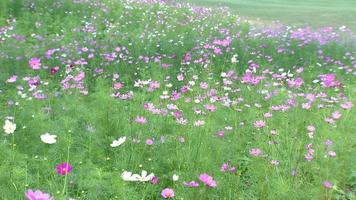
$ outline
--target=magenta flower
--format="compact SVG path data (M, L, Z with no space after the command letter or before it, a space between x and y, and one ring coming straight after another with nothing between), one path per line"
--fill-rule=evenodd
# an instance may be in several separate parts
M323 185L325 189L331 189L333 186L334 185L330 182L326 180L326 181L323 182Z
M216 136L220 137L224 137L225 133L225 132L221 130L217 132L216 131Z
M51 75L55 75L59 70L59 67L57 66L50 69L52 70L50 71Z
M146 145L153 145L154 143L155 142L151 139L147 139L146 141Z
M58 164L56 167L57 174L64 175L68 174L69 173L73 170L73 168L69 163L65 162L61 164Z
M234 166L232 167L228 165L230 164L226 163L223 163L223 164L220 169L221 172L226 172L235 173L236 171L236 167Z
M205 174L201 174L199 177L199 180L205 184L203 185L209 186L207 187L211 187L213 188L217 186L217 184L215 180L214 181L213 177L209 176L207 173L203 173Z
M161 195L163 198L168 199L173 198L175 195L173 189L167 188L166 188L162 190Z
M39 190L34 191L31 189L30 189L25 192L25 196L27 200L52 200L52 197L47 193L45 193Z
M141 124L146 124L147 123L147 119L145 117L141 116L137 116L135 120L136 123Z
M158 177L155 176L154 175L150 181L151 184L155 185L159 183L159 181Z
M41 60L38 58L31 58L29 61L29 63L30 67L34 70L40 70L41 68Z
M257 148L254 148L250 150L250 155L256 157L261 155L262 154L262 150L261 150Z
M321 80L323 81L323 85L325 88L336 87L340 87L341 85L341 83L340 82L336 80L336 78L335 74L322 74L324 75L320 75Z
M228 170L229 166L228 167L228 163L223 163L223 165L221 167L220 171L224 172Z
M199 185L200 184L194 181L190 181L192 182L183 182L183 185L187 187L198 187Z

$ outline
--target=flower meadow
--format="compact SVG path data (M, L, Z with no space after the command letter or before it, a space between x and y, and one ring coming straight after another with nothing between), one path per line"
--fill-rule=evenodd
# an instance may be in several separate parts
M354 199L356 188L355 150L356 116L356 37L346 26L318 28L288 26L277 22L269 24L253 24L225 7L217 8L200 7L174 1L152 0L3 0L0 24L0 121L2 129L0 148L0 199L8 200L23 199L35 200L184 199L188 200L235 199Z

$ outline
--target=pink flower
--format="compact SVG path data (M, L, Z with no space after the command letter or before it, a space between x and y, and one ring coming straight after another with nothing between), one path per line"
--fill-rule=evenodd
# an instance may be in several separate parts
M328 148L329 147L333 145L333 142L329 139L328 138L325 142L325 144Z
M190 181L192 182L183 182L184 186L189 187L198 187L199 185L200 184L194 181Z
M352 108L353 106L352 102L346 102L340 105L341 107L342 108L346 110L348 110Z
M302 67L299 68L295 71L298 73L302 73L304 70L304 68Z
M117 90L121 89L123 86L123 84L119 82L115 82L117 83L114 83L113 88Z
M334 111L332 114L332 118L335 119L340 119L342 115L339 111Z
M166 199L173 198L175 195L173 189L167 188L166 188L162 190L161 195L162 197Z
M322 74L324 75L320 75L321 80L323 81L323 85L325 88L336 87L340 87L341 85L341 83L340 82L336 80L336 75L334 74Z
M221 165L220 171L224 172L228 170L229 166L228 167L228 163L223 163L222 167Z
M272 117L272 113L268 112L264 114L264 117L267 118L271 118Z
M228 163L223 163L223 164L220 169L221 172L228 172L232 173L236 172L236 167L232 166L234 167L230 167Z
M261 150L258 148L254 148L250 150L250 155L256 157L261 155L262 154L262 150Z
M41 60L38 58L31 58L29 61L29 63L30 67L34 70L40 70L41 68Z
M202 120L198 120L194 122L194 126L198 127L199 126L203 126L205 123L206 122Z
M225 133L225 132L221 130L217 132L216 131L216 136L220 137L224 137Z
M85 76L85 72L81 71L79 74L74 77L74 81L78 82L82 81Z
M25 196L27 200L52 200L52 197L47 193L45 193L39 190L34 191L31 189L30 189L25 192Z
M311 104L309 103L303 103L302 105L302 109L303 109L307 110L311 108Z
M216 106L215 106L211 104L205 104L204 106L206 110L207 108L207 110L212 112L215 111L217 109Z
M307 125L307 130L310 132L314 132L315 131L315 127L313 125L309 125L308 127Z
M178 82L179 81L183 81L184 79L184 75L183 74L179 74L177 77Z
M151 184L155 185L159 183L159 181L158 177L154 176L153 176L151 180L150 179Z
M200 84L200 88L205 89L209 88L208 87L208 84L205 82L201 82Z
M64 175L65 175L69 173L73 170L73 168L69 163L65 162L64 163L57 165L56 168L57 174Z
M254 122L254 126L257 128L261 128L265 126L266 124L264 121L260 120Z
M147 145L153 145L154 143L155 142L151 139L147 139L146 142Z
M330 182L326 180L326 181L323 182L323 185L325 189L331 189L333 186L334 185Z
M141 124L146 124L147 123L147 119L145 117L141 116L137 116L135 120L136 123Z
M332 151L328 151L328 155L331 157L336 157L336 152Z
M18 77L15 75L11 76L6 82L8 83L12 83L16 82Z
M199 180L205 184L203 185L209 186L207 187L211 187L213 188L217 186L217 184L215 180L214 181L213 177L209 176L207 173L203 173L205 174L201 174L199 177Z

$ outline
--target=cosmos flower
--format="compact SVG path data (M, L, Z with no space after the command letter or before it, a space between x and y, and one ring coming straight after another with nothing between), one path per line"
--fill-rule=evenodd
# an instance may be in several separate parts
M326 180L326 181L323 182L323 185L325 189L331 189L333 186L334 185L330 182Z
M340 105L341 107L342 108L346 110L348 110L352 108L353 106L352 102L346 102Z
M119 82L115 82L117 83L114 83L113 88L117 90L121 89L123 86L123 84Z
M135 122L139 124L146 124L147 123L147 119L145 117L141 116L137 116L135 119Z
M121 137L117 140L115 140L109 145L114 148L119 146L123 144L126 140L126 136L122 136L124 137Z
M40 136L40 137L42 141L43 142L47 144L52 144L56 143L56 139L57 137L56 135L52 135L48 133L46 133Z
M62 175L66 175L72 171L73 169L73 168L69 163L65 162L61 164L59 164L56 166L56 170L57 174Z
M153 173L149 174L148 175L147 171L143 170L141 173L141 175L137 174L133 174L132 172L124 171L121 175L122 179L125 181L131 181L136 182L136 181L140 182L144 182L151 181L154 176L154 174Z
M179 176L175 174L173 174L172 179L174 182L178 181L179 180Z
M151 184L156 185L160 182L159 181L158 177L154 176L153 176L151 180L150 179Z
M209 186L207 187L211 187L213 188L217 186L217 184L215 180L214 181L213 177L210 176L206 173L204 173L199 176L199 180L205 184L203 185Z
M262 150L261 150L257 148L254 148L250 150L250 155L256 157L261 155L262 154Z
M234 167L229 166L229 164L227 163L223 163L220 169L221 172L228 172L232 173L236 172L236 167L232 166Z
M41 68L41 60L38 58L31 58L29 61L29 63L30 67L34 70L40 70Z
M254 122L254 126L257 128L261 128L267 125L266 124L264 121L260 120L259 120Z
M163 198L168 199L173 198L175 195L174 191L172 190L174 189L166 188L162 190L161 195Z
M17 81L18 76L14 75L12 76L8 79L7 80L6 82L9 83L13 83Z
M151 139L147 139L146 141L146 145L150 145L149 146L154 144L154 141Z
M198 187L199 185L200 184L194 181L190 181L192 182L183 182L183 185L187 187Z
M12 122L9 120L5 120L5 123L3 127L4 131L7 135L13 134L15 132L16 128L16 124Z
M25 196L27 200L52 200L53 198L47 193L45 193L39 190L34 191L31 189L30 189L25 192Z

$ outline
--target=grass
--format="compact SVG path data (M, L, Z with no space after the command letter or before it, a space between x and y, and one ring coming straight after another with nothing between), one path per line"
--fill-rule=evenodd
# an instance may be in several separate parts
M6 122L16 124L16 130L10 130L11 126L4 127L0 145L0 200L21 200L30 188L48 193L56 200L113 200L162 199L162 189L171 188L175 194L174 199L202 200L213 199L272 199L355 199L356 183L355 166L355 118L356 86L354 53L356 49L353 32L326 29L319 32L282 26L256 26L245 22L232 12L223 8L206 9L189 5L140 0L136 1L103 0L99 1L43 0L2 0L2 24L0 31L0 116L2 127ZM124 171L141 174L142 169L154 174L160 181L127 181ZM73 167L73 171L56 171L56 166L66 162ZM209 174L217 184L210 180L203 182L198 177L205 173ZM57 136L55 141L42 138L45 133ZM199 182L199 187L186 187L184 182ZM114 141L126 137L122 145L115 145ZM173 180L173 174L179 175L179 180ZM225 171L224 163L230 165Z
M240 15L246 17L248 17L253 20L259 19L266 22L278 20L285 24L301 26L308 25L317 28L328 26L332 26L337 27L345 25L355 32L356 28L356 6L356 2L352 0L341 0L337 1L329 0L303 0L299 1L285 0L186 0L184 1L204 6L226 6L230 8Z

